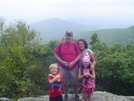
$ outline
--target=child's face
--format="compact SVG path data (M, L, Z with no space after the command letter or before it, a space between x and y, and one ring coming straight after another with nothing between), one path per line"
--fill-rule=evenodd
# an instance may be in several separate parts
M50 72L52 74L56 74L58 71L57 67L51 67Z
M83 66L87 68L90 64L89 62L85 62L84 61Z

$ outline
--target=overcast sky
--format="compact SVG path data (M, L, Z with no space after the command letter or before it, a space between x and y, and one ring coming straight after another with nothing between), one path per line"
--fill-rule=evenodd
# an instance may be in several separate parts
M97 18L101 19L102 17L103 21L106 17L108 21L110 18L118 20L128 23L128 22L134 25L134 0L0 0L0 17L1 15L4 19L5 17L7 21L20 20L20 19L27 22L28 23L32 23L48 19L53 18L67 19L71 19L85 18L85 19L92 18L97 21Z

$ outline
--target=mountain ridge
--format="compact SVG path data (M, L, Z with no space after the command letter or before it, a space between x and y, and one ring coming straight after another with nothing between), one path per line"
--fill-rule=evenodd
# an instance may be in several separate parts
M106 44L111 46L115 44L119 44L123 46L125 46L129 44L133 45L134 43L134 25L127 28L123 28L111 29L104 29L92 31L86 31L76 34L78 35L74 38L78 39L81 38L87 39L86 40L88 43L92 40L90 39L93 34L96 33L97 33L98 37L100 41L105 43Z
M104 29L100 29L97 27L89 25L85 25L77 23L75 23L60 19L56 18L52 18L52 19L45 20L28 25L30 26L30 28L34 29L38 32L42 32L40 34L40 39L41 37L43 41L48 42L52 40L58 40L63 38L64 36L65 31L70 30L72 30L74 35L75 40L76 39L83 38L87 40L87 42L91 41L90 38L93 35L91 34L97 33L100 40L101 41L109 45L118 44L126 45L127 44L134 44L133 38L134 38L133 34L134 32L134 26L131 26L127 28L120 28Z
M70 30L72 30L74 34L74 35L80 32L85 31L93 30L100 29L95 26L87 25L76 23L71 22L64 20L56 18L52 18L52 19L45 20L28 25L30 26L30 28L34 29L39 32L41 32L40 37L44 39L42 40L49 41L55 39L61 39L64 35L65 31Z

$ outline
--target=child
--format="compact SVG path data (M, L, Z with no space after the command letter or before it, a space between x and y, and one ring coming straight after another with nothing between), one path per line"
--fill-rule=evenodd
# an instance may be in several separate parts
M61 87L62 81L62 77L61 73L58 73L58 68L57 64L52 64L49 66L50 74L48 76L48 81L50 85L49 90L49 101L63 101L62 94L62 85Z
M90 67L91 67L90 58L88 54L89 53L86 53L82 60L82 66L83 67L79 68L78 74L78 78L81 79L82 79L82 96L85 101L91 101L91 97L93 94L93 93L95 86L95 80L94 82L95 76L95 72L93 69L91 72Z

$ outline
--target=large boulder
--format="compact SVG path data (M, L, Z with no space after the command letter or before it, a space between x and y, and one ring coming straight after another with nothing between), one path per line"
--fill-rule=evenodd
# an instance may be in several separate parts
M95 91L92 97L92 101L134 101L134 96L121 96L106 92L96 91ZM37 98L33 97L22 98L18 99L18 101L49 101L49 99L48 95L44 95L46 96L35 97ZM67 101L74 101L73 96L74 98L74 94L69 94L69 100ZM81 98L81 94L78 96L80 96L80 100L83 101L85 101Z
M134 96L123 96L115 95L111 93L98 91L95 91L92 98L92 101L134 101Z

